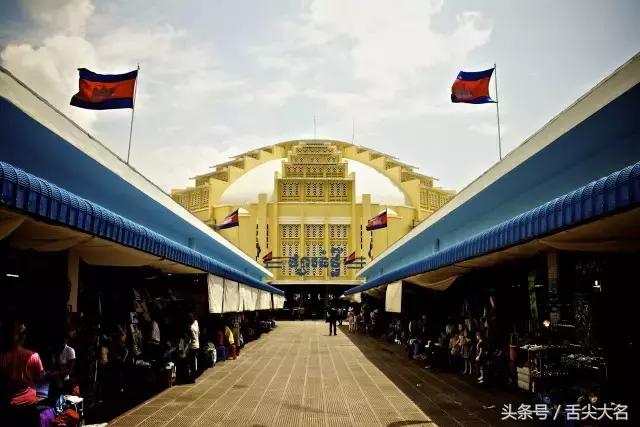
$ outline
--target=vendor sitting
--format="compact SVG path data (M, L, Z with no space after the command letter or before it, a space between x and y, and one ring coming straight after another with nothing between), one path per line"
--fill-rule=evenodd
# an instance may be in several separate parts
M229 354L231 359L235 360L236 358L236 346L233 333L229 326L225 325L224 334L226 343L230 346L230 350Z
M53 346L52 357L51 370L47 373L46 378L50 382L49 389L49 400L54 403L62 394L71 394L71 376L74 369L76 357L74 349L68 345L66 336L61 336Z

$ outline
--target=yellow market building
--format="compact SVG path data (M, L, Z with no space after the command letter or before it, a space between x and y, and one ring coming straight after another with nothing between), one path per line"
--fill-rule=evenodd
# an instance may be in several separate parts
M434 186L434 178L417 173L414 168L389 155L341 141L325 140L294 140L256 149L237 156L225 163L214 166L212 171L195 177L195 186L171 191L172 198L214 229L226 216L238 209L239 226L220 230L220 234L247 254L265 265L275 275L270 283L286 291L290 306L318 310L326 300L341 295L344 290L360 283L354 273L450 200L456 193ZM367 219L387 210L388 227L366 232ZM344 259L355 251L356 261L345 267ZM262 261L270 252L273 260Z

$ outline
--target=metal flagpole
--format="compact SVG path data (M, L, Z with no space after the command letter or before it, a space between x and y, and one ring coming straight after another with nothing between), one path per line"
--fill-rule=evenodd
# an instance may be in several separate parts
M388 206L385 210L387 218L387 224L385 228L386 228L386 247L385 249L389 247L389 229L388 212Z
M352 146L354 144L355 134L355 120L356 119L352 118L352 138L351 142Z
M500 120L499 115L499 99L498 95L497 72L497 66L495 62L494 64L494 81L496 94L496 98L495 105L496 103L497 123L498 131L499 153L499 157L502 161L501 140Z
M132 133L134 118L135 106L135 102L137 91L137 86L139 74L140 66L138 62L138 68L137 66L138 74L136 75L136 79L134 87L134 92L131 118L130 129L129 141L128 148L127 159L126 163L129 164L132 137Z

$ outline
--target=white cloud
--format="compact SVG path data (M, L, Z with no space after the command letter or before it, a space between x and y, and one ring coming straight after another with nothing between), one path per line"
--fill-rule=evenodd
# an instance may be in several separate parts
M82 37L57 34L45 39L39 47L24 43L9 44L0 54L3 65L29 86L70 117L92 133L97 116L95 111L83 110L69 106L70 96L78 91L78 79L74 64L82 64L88 67L94 67L97 62L94 46Z
M50 1L37 3L25 2L24 8L43 37L40 42L25 43L15 42L7 44L0 54L3 65L51 103L124 157L126 152L130 115L128 110L98 112L71 107L68 102L78 88L78 76L76 68L85 67L101 73L119 73L132 70L139 61L141 67L136 102L136 120L132 150L132 161L144 173L157 178L164 189L175 187L175 182L184 182L186 176L196 172L185 160L191 156L193 165L211 164L214 158L225 158L227 144L209 144L231 134L232 129L207 117L207 110L213 110L214 94L241 88L245 84L240 80L229 77L216 61L216 53L211 46L196 40L188 31L174 28L171 24L155 25L141 20L134 26L113 26L119 17L101 14L89 0ZM279 94L276 87L268 96L276 101ZM170 148L178 141L184 145L179 148ZM172 159L176 159L176 165L168 166ZM180 169L183 176L177 179ZM178 155L167 155L171 151ZM174 185L169 184L174 177Z
M604 16L597 7L582 7L584 15L603 20L598 28L578 23L567 28L565 20L580 2L573 0L559 7L559 13L551 16L535 2L500 8L485 7L482 13L466 9L462 3L437 0L312 0L279 3L277 7L252 7L250 13L239 3L222 4L198 1L149 0L145 2L73 0L22 0L23 17L0 13L0 59L3 65L120 155L126 157L130 110L96 112L68 107L69 99L77 90L77 68L83 66L102 73L121 73L141 65L132 151L132 163L167 188L181 185L219 158L278 141L313 136L313 115L317 117L318 137L350 140L355 119L355 142L399 157L422 168L423 173L441 177L443 185L461 188L495 161L495 107L451 104L449 90L457 71L485 69L496 60L500 64L501 118L511 137L503 138L503 150L509 150L637 50L638 36L629 17L638 11L637 2L625 2ZM534 78L536 91L522 84L522 76L532 76L532 70L549 70L552 65L563 72L542 72L545 78ZM500 39L493 37L493 26L500 29ZM586 54L566 57L572 51ZM547 25L540 28L540 19L546 19Z
M426 69L439 64L462 61L471 51L489 42L491 27L479 12L466 12L457 17L456 26L451 33L446 34L433 29L432 20L442 9L443 1L399 1L391 5L385 0L375 0L364 3L335 0L317 0L312 2L308 12L281 25L285 36L281 42L264 46L260 57L263 64L267 66L300 71L300 64L311 58L310 67L301 69L309 73L321 72L327 69L352 73L346 77L368 82L367 95L373 99L387 100L393 98L398 91L411 85L414 81L423 79ZM347 59L349 69L336 69ZM323 64L318 66L318 58L324 58Z
M58 33L76 35L81 35L85 33L89 19L93 14L95 9L91 0L44 0L32 1L24 0L20 2L23 8L31 18L43 25Z

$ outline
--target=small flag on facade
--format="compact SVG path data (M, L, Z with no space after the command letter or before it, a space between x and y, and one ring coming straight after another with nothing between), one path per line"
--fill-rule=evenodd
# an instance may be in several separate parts
M378 229L387 227L387 210L384 211L373 217L369 219L366 228L367 231L370 231Z
M455 103L467 103L476 104L491 103L496 102L490 97L489 90L489 85L491 77L495 69L493 68L487 70L475 72L470 72L460 71L451 88L451 101Z
M71 98L70 105L81 108L97 110L130 108L134 107L135 88L138 71L138 69L124 74L112 75L106 75L98 74L84 68L79 68L79 91Z
M268 262L272 260L273 258L273 254L271 250L270 252L265 255L262 259L263 259L263 262Z
M220 229L225 229L235 227L239 225L239 210L237 209L225 217L221 224L216 228Z
M349 256L345 258L344 263L344 265L348 265L353 263L356 259L356 254L354 250Z

